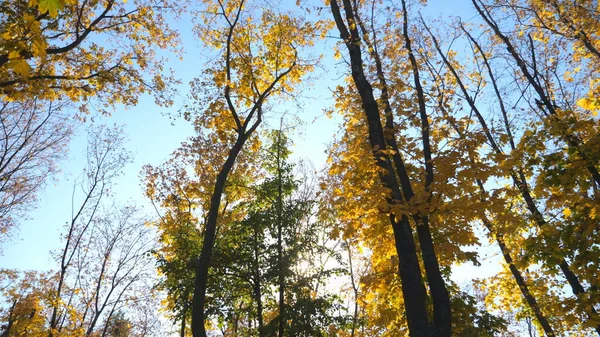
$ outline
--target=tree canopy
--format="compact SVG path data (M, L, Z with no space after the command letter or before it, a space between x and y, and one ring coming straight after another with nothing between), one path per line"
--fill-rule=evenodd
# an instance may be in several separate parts
M21 0L0 2L0 236L26 216L42 186L61 169L66 147L78 122L90 123L89 113L107 115L138 103L142 94L152 94L169 115L192 126L194 133L159 164L144 165L140 177L149 209L119 201L110 188L130 158L121 128L90 128L86 171L73 183L81 204L74 203L51 271L0 270L4 303L0 312L1 336L280 336L411 336L600 336L600 73L600 6L593 0L464 0L461 17L428 17L438 2L405 0L332 0L320 1L211 0L178 2L146 0ZM293 152L303 146L301 121L315 108L340 122L329 138L326 162L316 168ZM203 55L192 55L200 68L188 85L164 71L183 54L180 39L192 33ZM309 96L315 91L327 92L329 101L317 102ZM336 79L333 88L322 85L324 77ZM186 20L187 33L177 18Z

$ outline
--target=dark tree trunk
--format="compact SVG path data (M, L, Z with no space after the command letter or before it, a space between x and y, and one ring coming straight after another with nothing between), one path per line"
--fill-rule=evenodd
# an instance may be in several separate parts
M279 287L278 302L279 313L278 326L278 337L284 337L285 311L285 305L284 301L285 285L283 254L283 236L282 238L283 224L282 220L283 204L282 177L281 156L281 129L278 134L277 158L276 157L277 165L277 187L278 191L277 198L277 216L276 220L277 226L277 244L278 266L278 283Z
M263 313L262 298L261 283L262 283L260 271L259 249L258 232L258 225L254 222L253 227L254 234L253 237L254 252L253 271L253 277L252 284L254 297L257 307L257 313L256 313L258 325L258 329L259 337L265 337L266 335L264 330Z
M450 336L451 330L451 312L449 295L442 277L434 247L429 226L429 220L427 216L414 216L421 248L421 252L425 267L434 304L434 320L436 327L442 336ZM414 195L406 168L400 154L394 133L396 129L394 121L393 113L389 99L389 90L377 46L377 39L373 30L373 39L370 41L365 26L356 9L354 9L356 20L363 33L364 39L375 62L377 75L381 89L381 98L386 119L386 143L393 151L392 158L400 184L405 201L410 201ZM408 35L408 21L406 11L404 11L403 24L403 31L406 47L409 53L409 60L412 66L415 85L419 101L419 111L422 123L422 129L423 148L425 156L426 177L425 188L428 193L433 179L433 169L431 147L429 143L429 128L423 90L421 86L419 72ZM405 5L403 1L403 10Z
M13 316L13 313L17 303L17 300L14 300L10 309L9 308L8 320L3 332L2 337L9 337L11 332L12 327L14 323L15 319Z
M181 322L180 333L180 337L185 337L186 319L187 306L185 303L182 312ZM187 299L187 295L185 295L186 300Z
M195 285L193 297L192 312L192 332L194 337L207 337L204 323L206 318L205 315L206 293L209 268L216 237L216 229L221 199L225 186L228 175L232 169L236 159L248 137L240 133L217 177L214 190L211 199L210 206L204 230L203 244L201 254L198 260L196 270Z
M379 175L383 185L391 190L391 196L387 199L390 204L402 202L402 197L399 184L395 177L393 167L389 159L382 151L387 148L378 105L373 94L373 88L366 78L364 73L359 34L355 24L351 24L349 31L341 15L337 0L331 0L330 4L331 10L338 29L345 42L350 55L351 71L355 86L361 98L362 106L367 120L369 133L369 141L378 165L384 171ZM404 216L398 217L390 213L390 220L394 234L396 250L399 258L399 271L406 311L407 320L411 337L431 336L433 332L429 322L426 303L427 297L423 283L414 240L408 217ZM350 1L343 0L347 22L356 22Z
M451 337L452 317L450 299L439 265L438 259L436 255L430 229L428 215L414 217L417 227L417 232L421 250L421 254L427 277L429 287L434 307L434 323L441 337ZM412 49L411 42L408 32L408 15L405 0L402 0L403 18L403 33L406 47L413 74L413 78L418 100L419 113L421 121L421 131L425 164L425 191L429 193L428 200L431 201L431 186L434 178L432 152L430 142L430 127L425 102L424 92L421 83L418 65Z

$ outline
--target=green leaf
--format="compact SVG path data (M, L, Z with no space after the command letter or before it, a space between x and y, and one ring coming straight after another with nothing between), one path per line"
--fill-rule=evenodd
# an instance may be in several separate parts
M64 0L40 0L39 2L39 6L38 6L41 13L45 13L48 12L50 16L54 18L58 15L58 11L63 9L64 7Z

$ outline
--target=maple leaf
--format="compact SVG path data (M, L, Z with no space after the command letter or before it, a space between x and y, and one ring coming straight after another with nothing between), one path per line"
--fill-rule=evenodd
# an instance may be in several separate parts
M31 68L27 62L27 61L22 59L20 60L14 60L10 61L9 65L17 75L24 77L28 75L31 70Z
M54 18L58 15L58 11L63 9L64 7L64 2L61 0L40 0L38 7L39 7L40 12L44 13L48 12L51 17Z

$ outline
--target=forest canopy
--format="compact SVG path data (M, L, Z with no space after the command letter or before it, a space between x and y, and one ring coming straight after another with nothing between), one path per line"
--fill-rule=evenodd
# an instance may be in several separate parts
M45 270L0 267L0 337L17 336L259 336L383 336L600 336L600 4L591 0L462 0L447 4L436 1L392 0L302 0L298 1L234 0L170 1L143 0L4 0L0 1L0 245L9 246L24 225L36 228L61 224ZM184 140L164 154L147 142L137 148L153 154L152 162L138 163L126 140L139 132L158 140L172 127ZM52 189L69 196L68 211L39 220L34 210ZM146 113L133 128L110 124L138 107ZM324 139L326 160L318 161L310 140ZM139 180L139 191L123 190L123 180ZM68 153L73 146L81 146L85 153ZM21 260L44 259L32 253ZM322 116L336 122L332 128ZM55 182L68 181L67 189Z

